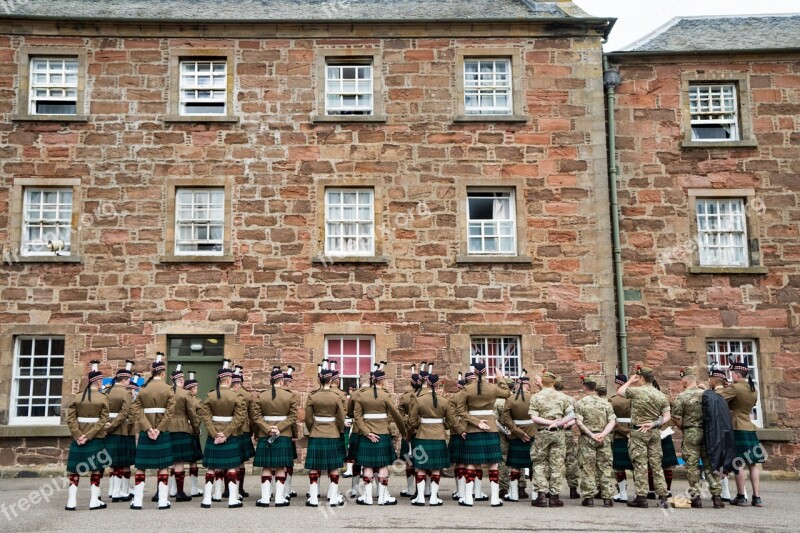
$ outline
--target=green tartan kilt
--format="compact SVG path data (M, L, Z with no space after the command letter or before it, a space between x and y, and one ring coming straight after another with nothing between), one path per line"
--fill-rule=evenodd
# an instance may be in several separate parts
M532 466L531 456L530 454L534 439L532 438L529 442L525 442L520 439L510 439L506 464L507 466L518 469L531 468Z
M158 437L155 441L149 438L146 431L140 432L136 449L135 462L136 469L145 470L151 469L155 470L168 468L174 464L172 453L171 436L169 432L160 433Z
M375 443L364 437L359 445L356 462L363 467L374 468L379 468L390 465L397 459L391 435L385 434L379 436L379 442Z
M344 463L344 456L342 455L341 438L318 438L309 438L305 463L305 468L312 470L317 470L324 471L338 469L342 467Z
M661 440L662 454L662 468L669 469L679 465L679 462L676 453L672 437L671 435L666 438Z
M355 432L351 434L347 453L346 458L351 461L355 461L357 458L359 446L363 436Z
M759 440L755 431L738 430L734 430L734 438L736 454L745 464L750 465L764 463L766 454L764 449ZM739 463L736 460L734 464Z
M414 468L419 470L424 469L429 470L433 470L449 468L451 464L449 456L447 442L443 440L415 439L413 442L413 453L408 456L413 459Z
M194 463L203 461L203 452L199 437L197 436L192 436L193 458L190 462Z
M188 433L182 432L170 432L173 459L175 463L188 462L193 462L195 459L194 437Z
M223 444L215 444L213 437L209 436L207 438L203 460L204 466L209 469L217 469L226 470L236 468L244 462L242 454L242 447L239 439L234 436L229 437Z
M499 433L482 432L480 433L467 433L463 453L463 462L466 464L478 465L498 463L502 461L502 456L499 437Z
M106 467L111 466L108 462L108 456L104 453L106 450L105 439L100 438L96 438L86 442L86 443L80 447L74 439L70 445L66 471L70 473L84 474L93 471L103 470Z
M298 455L296 442L293 439L292 443L293 451L293 457L295 461L298 459Z
M136 449L135 437L131 436L110 434L105 437L105 447L111 458L111 466L118 467L123 467L127 468L134 464Z
M628 438L615 438L612 446L613 460L613 470L618 471L633 470L633 466L629 456L628 443Z
M294 452L291 438L283 436L279 436L271 445L268 441L269 436L259 438L255 456L254 465L256 467L288 468L292 466L294 462Z
M342 433L341 438L341 447L342 457L346 457L347 455L347 438L345 433Z
M255 456L255 448L253 444L252 433L244 433L238 437L239 443L242 448L241 455L244 462Z
M458 434L451 433L448 449L450 459L453 464L463 464L464 462L463 457L465 440Z

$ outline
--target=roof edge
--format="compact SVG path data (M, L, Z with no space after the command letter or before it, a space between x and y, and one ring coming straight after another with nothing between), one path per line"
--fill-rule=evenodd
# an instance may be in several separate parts
M800 52L800 47L794 47L790 48L753 48L713 50L685 50L681 51L675 50L649 51L617 51L604 53L609 59L617 58L652 57L664 56L662 57L675 56L732 55L755 54L772 54L776 55L791 54Z

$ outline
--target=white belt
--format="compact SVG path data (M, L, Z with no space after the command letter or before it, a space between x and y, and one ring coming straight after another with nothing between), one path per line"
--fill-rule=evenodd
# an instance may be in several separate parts
M345 418L345 422L352 423L353 421L353 419L351 418Z
M490 410L470 410L468 415L475 416L489 416L494 415L494 411Z
M231 416L212 416L212 421L215 422L224 422L229 423L233 421L233 417Z
M110 418L108 419L114 419L120 414L118 413L109 413L108 417Z
M388 416L384 413L382 414L365 414L364 413L363 418L367 420L374 419L386 419Z
M287 419L287 416L263 416L263 419L268 422L279 422L283 421Z
M316 422L325 423L335 422L337 418L333 417L315 416L314 415L314 419Z
M631 422L631 418L618 418L616 419L617 423L623 423L630 424Z
M421 423L424 424L438 424L443 423L443 419L441 418L421 418Z
M97 417L78 417L77 420L78 423L95 423L99 422L100 419Z
M166 413L166 409L164 408L145 408L144 411L145 414L162 414Z
M514 424L518 426L523 426L532 425L533 423L534 422L530 419L526 419L528 420L513 420Z

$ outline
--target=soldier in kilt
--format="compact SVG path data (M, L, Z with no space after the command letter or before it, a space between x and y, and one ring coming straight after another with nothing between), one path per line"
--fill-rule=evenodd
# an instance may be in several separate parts
M305 424L310 434L308 444L305 466L309 471L309 493L306 506L317 507L319 503L319 480L321 471L326 471L330 481L328 493L328 505L339 506L344 503L338 491L339 469L344 461L341 444L341 434L344 429L345 411L339 396L331 390L332 372L318 364L318 377L321 387L310 394L305 409Z
M238 437L239 443L242 448L242 457L243 461L237 471L239 495L244 498L249 497L249 493L244 490L244 483L246 471L244 463L255 456L255 449L251 430L250 421L253 415L252 410L253 397L251 392L244 387L243 382L243 367L236 365L231 384L231 389L238 394L245 400L247 408L247 417L241 429L241 433ZM227 496L227 491L223 496Z
M630 432L631 402L630 400L616 393L609 400L617 418L617 423L614 430L614 437L612 445L613 463L618 489L618 493L611 499L626 504L628 499L627 490L626 471L633 470L628 450L628 440ZM627 375L615 375L615 383L618 389L628 381Z
M238 468L242 461L242 450L239 440L235 438L248 415L246 402L242 397L231 389L231 381L233 373L229 367L229 361L225 360L222 368L218 370L215 390L210 393L198 410L198 415L206 426L208 432L203 461L207 471L205 477L202 508L211 508L215 480L225 479L227 483L229 508L242 508L238 492Z
M168 429L175 405L175 397L171 387L164 382L166 366L162 359L163 354L159 352L151 367L151 375L143 386L133 403L132 412L138 426L139 434L135 456L136 472L135 476L134 497L130 508L140 510L142 507L146 469L157 469L157 496L159 509L168 509L171 505L168 498L168 483L169 479L168 468L173 464L171 440Z
M76 511L77 491L81 473L91 472L91 497L89 506L90 510L103 509L107 506L101 500L100 482L106 463L110 462L104 443L104 429L108 419L109 409L107 397L99 391L104 375L98 371L99 361L92 361L92 366L88 376L88 381L80 399L76 396L67 408L67 423L73 440L70 446L66 470L69 478L68 497L65 511Z
M359 395L365 391L369 390L371 386L371 374L367 373L359 376L359 382L361 386L357 389L351 389L347 405L346 414L345 425L347 425L347 421L351 420L350 433L350 439L347 454L347 469L343 477L352 477L351 488L348 492L348 496L353 497L360 496L359 485L361 479L362 467L356 463L359 445L363 438L354 417L355 402ZM373 490L370 486L368 490Z
M470 370L478 377L474 382L467 384L459 401L459 413L465 415L466 436L463 454L463 459L466 464L464 500L459 500L459 505L472 507L474 499L476 469L484 464L489 465L489 474L491 499L490 503L492 507L500 507L503 503L499 494L499 463L502 459L498 429L493 407L498 398L509 398L511 394L500 368L495 371L497 385L483 381L487 371L486 363L476 362Z
M127 388L131 381L133 361L128 360L125 367L117 371L113 382L105 393L109 404L109 420L105 429L106 434L105 443L106 449L111 458L109 493L112 502L129 501L133 497L129 493L129 484L131 472L131 466L135 460L135 436L128 433L128 420L133 396Z
M286 469L286 480L285 489L286 497L289 498L296 497L297 493L292 490L293 466L294 463ZM296 398L296 394L288 388L293 381L294 366L289 365L284 375L284 385ZM295 424L292 428L292 437L293 459L295 462L298 458L297 447L296 443L299 437L298 432L298 426Z
M456 393L452 395L449 401L453 407L458 423L457 427L450 430L450 438L448 450L451 463L455 465L454 472L456 479L456 489L452 496L454 500L458 501L464 499L466 482L465 480L466 472L466 465L464 462L463 454L466 432L465 422L466 414L461 411L462 402L461 401L463 395L465 394L464 389L468 381L475 379L474 373L469 372L465 375L459 372L456 384L457 388Z
M581 493L583 498L582 505L586 507L593 507L595 497L599 491L602 498L604 507L613 507L612 495L614 491L613 482L611 439L608 437L612 432L616 423L616 416L611 405L605 400L597 396L596 389L598 380L594 378L581 378L584 389L585 396L575 403L576 424L582 432L578 445L579 460L581 471ZM600 486L596 485L599 472L601 480Z
M400 454L406 464L405 472L407 484L407 488L400 492L400 496L414 498L416 489L414 461L412 455L412 447L413 435L408 439L401 439ZM410 386L406 388L401 397L398 405L398 409L403 417L407 425L411 407L412 398L419 395L419 392L422 387L420 376L416 371L416 364L411 364ZM426 371L427 363L423 362L421 365L422 372Z
M388 466L397 459L389 428L389 416L393 419L401 435L406 435L405 421L392 400L391 396L383 387L385 383L385 373L383 369L386 363L382 361L372 373L372 390L359 394L354 407L354 416L363 437L359 445L357 462L362 466L365 491L355 502L360 505L372 505L373 501L370 485L374 471L378 470L378 505L395 505L397 500L390 495L388 486L389 476Z
M297 403L294 395L283 387L284 375L280 367L273 367L270 378L271 388L261 393L253 403L253 414L252 425L261 430L253 466L262 468L261 477L261 498L255 503L259 507L269 507L271 497L272 477L275 476L275 507L288 506L290 502L285 496L286 469L294 464L294 450L292 444L292 427L296 425L297 417Z
M200 403L197 398L198 386L199 385L195 377L195 372L189 371L189 378L184 381L183 389L188 393L194 415L194 422L192 422L192 438L193 458L189 462L190 496L202 496L203 492L200 489L199 478L199 470L198 463L203 460L203 453L200 441L201 427L202 422L197 414ZM194 425L196 421L197 425Z
M176 502L186 502L192 500L192 496L185 493L184 488L185 477L184 464L193 462L196 458L194 428L199 426L199 422L192 397L184 388L184 376L179 363L172 373L172 388L175 395L175 406L169 427L174 465L173 469L175 486L174 491L170 490L170 495L176 497Z
M511 397L505 400L500 420L502 424L509 432L506 465L510 468L509 479L509 487L504 499L513 502L519 501L521 488L522 471L532 468L530 450L536 436L536 428L528 413L530 397L530 378L526 375L527 371L523 369L521 376L517 379L515 394Z
M753 493L751 505L755 507L762 507L763 503L760 493L760 471L758 465L765 462L766 451L758 439L756 432L757 427L753 423L751 419L751 413L758 399L755 383L750 375L747 362L739 360L733 360L733 356L729 355L729 365L733 384L724 388L719 392L726 401L731 411L737 457L734 461L734 466L737 491L737 497L731 501L731 505L740 506L746 506L745 485L746 480L744 466L746 465L749 472Z
M413 396L409 414L408 433L417 435L412 443L413 449L412 456L416 473L416 496L411 503L416 506L425 506L425 486L427 474L430 471L431 489L429 502L431 506L440 506L444 503L438 497L442 469L448 468L451 463L448 455L446 429L455 429L459 422L455 414L455 410L446 398L437 395L436 390L439 376L429 372L425 378L426 387Z

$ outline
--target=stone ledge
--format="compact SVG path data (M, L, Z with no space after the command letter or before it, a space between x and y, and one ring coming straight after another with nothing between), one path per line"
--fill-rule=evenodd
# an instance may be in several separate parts
M456 257L456 264L532 264L533 260L530 256L464 256L460 255Z
M683 141L681 144L681 148L687 148L692 149L696 148L707 149L732 148L757 148L759 143L755 140L743 140L741 141L731 141L709 142L687 141Z
M388 257L384 256L346 256L342 257L334 256L327 256L323 257L319 256L312 257L312 264L325 266L345 263L358 264L388 264L390 261Z
M184 256L180 256L169 255L159 257L159 263L163 264L182 263L234 263L235 259L233 255L219 256L190 255Z
M461 115L454 117L453 122L456 123L525 123L529 122L529 117L521 115Z
M790 429L767 428L765 429L758 429L757 433L759 440L769 442L792 442L794 439L794 431Z
M40 115L18 114L11 117L11 122L40 122L38 121L47 122L88 122L88 116L84 115Z
M238 124L241 118L234 116L189 116L167 115L162 118L163 123L225 123Z
M67 425L30 425L32 426L18 425L13 426L5 425L0 425L0 437L72 437Z
M765 266L737 267L720 267L698 266L689 266L688 271L691 274L713 274L724 275L747 274L769 274L769 269Z
M11 264L18 263L24 263L28 264L33 263L83 263L83 256L18 256L12 258Z
M384 115L311 115L311 123L387 123L388 117Z

